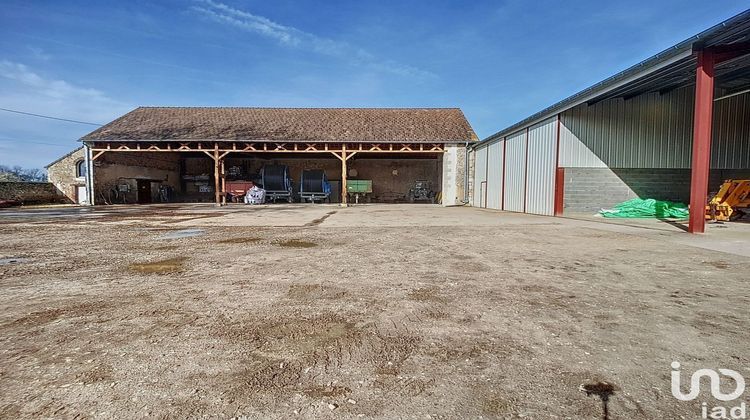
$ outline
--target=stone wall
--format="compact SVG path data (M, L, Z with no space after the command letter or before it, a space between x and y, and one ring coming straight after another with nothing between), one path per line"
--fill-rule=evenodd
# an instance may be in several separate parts
M77 191L79 186L85 186L86 182L84 177L77 177L77 163L84 160L84 148L79 148L47 167L48 177L49 182L55 186L61 195L65 197L68 203L78 203Z
M94 170L96 198L101 199L102 195L120 186L127 185L128 192L122 194L127 203L137 202L137 180L152 180L151 191L156 191L159 185L169 185L174 189L174 201L210 202L214 200L213 186L214 164L212 158L196 155L182 155L178 153L118 152L107 152L94 162ZM373 199L378 202L390 202L403 201L416 180L428 180L436 193L449 189L449 193L443 195L445 204L460 204L464 196L465 147L459 146L447 146L447 153L416 157L401 155L380 155L376 158L364 153L356 155L348 161L349 179L368 179L373 181ZM341 177L341 161L334 157L320 154L313 158L305 156L272 156L227 157L225 161L227 172L233 167L239 167L244 177L255 180L262 167L267 164L288 165L296 190L299 185L300 175L304 169L323 169L335 190L339 188ZM336 190L331 201L336 202L341 197Z
M419 159L390 159L386 158L376 159L355 159L349 161L349 168L356 169L358 174L354 179L371 179L373 183L373 197L380 202L402 201L417 180L425 180L430 182L432 191L440 192L442 188L442 160L438 157L434 157Z
M18 202L25 205L32 204L43 204L67 202L68 198L58 191L54 184L47 182L0 182L0 201L5 201Z
M121 190L120 186L127 186L127 191L120 191L122 197L116 202L138 203L137 184L138 180L151 182L151 196L150 201L156 201L159 185L164 185L172 187L176 194L180 194L180 162L181 158L179 153L150 152L106 152L94 161L94 188L96 204L106 204L101 201L113 201L111 190L116 189Z
M391 158L387 157L373 158L356 155L348 161L348 179L368 179L373 181L373 191L372 198L379 202L390 202L403 200L416 180L426 180L431 182L433 190L440 191L442 187L442 158L433 156L428 158ZM265 159L257 157L249 158L226 158L226 168L240 166L245 174L257 175L265 164L287 165L296 191L299 187L300 175L304 169L323 169L336 190L341 180L341 161L332 156L323 158L279 158ZM207 168L213 168L211 159L187 159L186 164L186 174L198 174L205 173ZM335 193L331 201L338 202L338 193Z
M442 188L443 196L442 201L443 205L461 205L465 199L466 157L466 148L462 145L445 145L446 151L443 156L443 163L442 167L443 179L443 184Z

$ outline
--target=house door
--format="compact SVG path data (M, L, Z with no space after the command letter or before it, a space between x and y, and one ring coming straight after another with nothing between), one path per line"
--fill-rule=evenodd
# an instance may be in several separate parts
M80 204L87 204L88 201L87 196L87 190L86 186L76 186L76 193L77 203Z
M137 180L137 200L138 204L147 204L152 202L151 187L151 180Z

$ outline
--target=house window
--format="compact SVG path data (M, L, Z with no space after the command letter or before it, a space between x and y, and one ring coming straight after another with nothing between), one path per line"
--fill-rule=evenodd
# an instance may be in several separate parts
M76 176L79 177L85 177L86 175L86 162L83 160L79 160L76 164Z

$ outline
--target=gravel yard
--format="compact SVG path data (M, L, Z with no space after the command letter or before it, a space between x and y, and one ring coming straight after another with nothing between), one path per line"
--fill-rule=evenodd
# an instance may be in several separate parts
M714 401L705 393L693 402L679 402L670 393L670 363L680 361L685 383L692 370L719 367L737 370L750 380L750 292L747 287L749 258L676 243L686 233L622 227L612 228L598 223L429 205L311 206L292 205L214 208L209 206L172 205L0 212L0 417L111 418L277 417L456 418L603 418L602 398L582 392L580 387L609 384L609 419L699 418L701 401Z

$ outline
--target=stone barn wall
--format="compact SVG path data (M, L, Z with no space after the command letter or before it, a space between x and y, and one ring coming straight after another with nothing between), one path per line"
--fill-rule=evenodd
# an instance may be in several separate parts
M128 191L122 191L126 203L137 203L137 180L148 180L152 182L152 201L156 196L156 185L167 185L172 187L176 194L181 193L180 186L180 153L152 152L106 152L94 161L94 191L96 204L103 204L102 197L107 196L108 192L122 185L128 185Z
M364 154L354 156L348 161L349 179L367 179L373 181L373 200L377 202L388 202L403 201L416 180L425 180L430 181L434 191L439 192L442 187L442 157L420 158L390 158L386 157L372 158ZM300 175L304 169L323 169L336 190L341 180L341 161L332 156L313 158L277 158L265 159L257 157L247 158L227 158L225 167L239 166L255 180L256 176L265 164L285 165L289 167L290 175L293 180L295 192L299 187ZM201 174L205 172L209 166L213 169L213 162L209 159L188 159L198 161L187 164L187 173ZM337 202L339 198L338 192L334 191L332 201ZM356 170L356 176L351 174Z
M77 187L86 185L85 177L77 177L77 163L85 160L84 150L82 147L75 150L47 167L48 177L49 182L53 184L59 192L60 195L64 197L66 202L71 203L77 203Z

